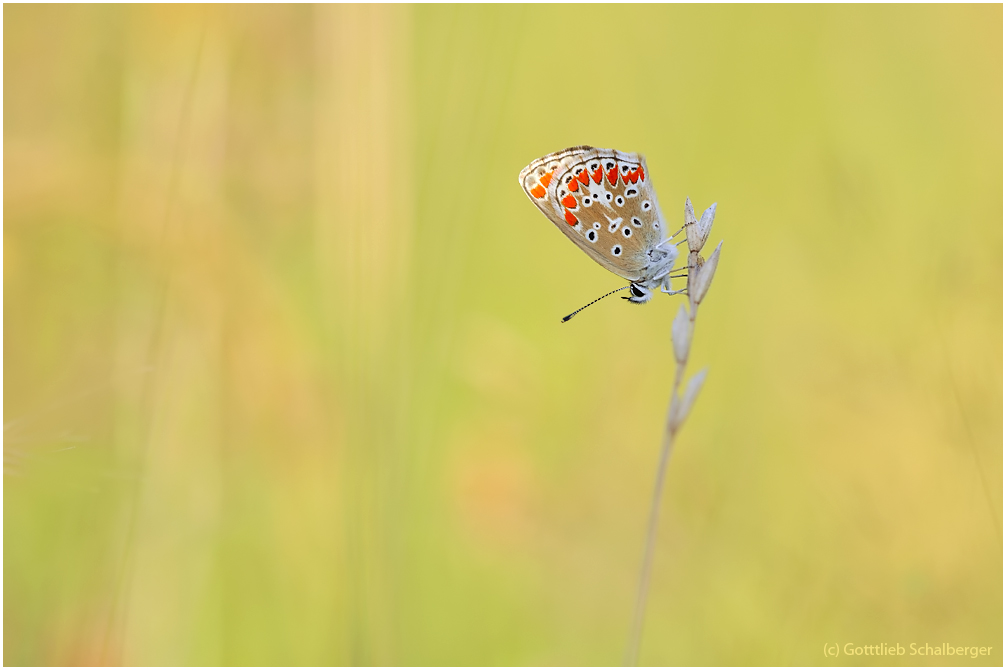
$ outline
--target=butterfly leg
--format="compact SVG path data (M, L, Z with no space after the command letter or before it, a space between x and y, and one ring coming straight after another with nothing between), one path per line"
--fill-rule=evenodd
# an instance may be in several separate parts
M672 276L669 274L662 280L660 288L661 292L669 295L673 295L686 293L687 289L676 290L672 290L671 282Z
M681 232L683 228L677 232L673 235L669 237L661 243L662 245L673 241L676 236ZM673 243L676 247L683 243L687 241L687 238L681 238L683 239Z

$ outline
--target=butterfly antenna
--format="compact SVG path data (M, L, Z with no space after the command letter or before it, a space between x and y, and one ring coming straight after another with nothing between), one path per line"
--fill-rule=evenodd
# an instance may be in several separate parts
M561 322L564 323L570 320L576 314L597 302L602 299L620 291L625 289L630 288L631 284L626 286L616 289L594 300L587 304L570 314L562 318Z

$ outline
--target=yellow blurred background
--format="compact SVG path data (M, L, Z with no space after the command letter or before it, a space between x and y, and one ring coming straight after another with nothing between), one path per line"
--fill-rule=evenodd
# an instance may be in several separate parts
M519 169L540 155L579 143L645 153L667 220L680 223L686 194L701 208L720 203L711 243L725 239L718 275L700 314L691 364L711 372L671 460L641 660L645 664L942 664L941 657L824 657L825 643L987 645L994 655L950 663L1002 665L1002 6L6 6L4 10L4 664L618 664L627 638L661 427L673 373L669 323L681 298L660 295L642 308L611 297L563 325L558 318L620 284L552 229L516 184Z

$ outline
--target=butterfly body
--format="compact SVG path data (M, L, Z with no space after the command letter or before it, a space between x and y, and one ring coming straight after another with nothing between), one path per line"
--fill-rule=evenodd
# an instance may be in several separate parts
M630 302L645 303L651 298L653 290L660 286L670 289L670 272L678 255L678 248L667 238L667 228L659 207L644 157L638 154L584 146L578 146L553 153L533 161L520 172L519 181L524 191L545 216L581 249L603 267L630 281Z

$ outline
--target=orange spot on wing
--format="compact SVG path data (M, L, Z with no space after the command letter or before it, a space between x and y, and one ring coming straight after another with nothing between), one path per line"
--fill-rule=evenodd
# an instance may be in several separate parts
M534 197L539 199L544 197L546 194L546 189L539 184L532 188L530 192Z
M553 176L553 172L549 172L540 177L540 181L543 186L547 188L549 185Z
M637 169L629 173L629 177L632 183L634 184L638 182L640 171L638 167Z
M617 166L609 170L607 174L607 178L609 182L612 186L616 186L618 179L618 170Z
M576 225L578 223L578 219L567 209L564 216L567 223L572 226Z
M639 179L640 181L644 181L645 175L644 177L644 172L642 166L637 169L639 175Z
M595 184L600 184L603 174L603 168L598 167L593 174L592 178Z
M575 179L571 180L571 181L568 186L570 191L574 191L573 192L577 191L579 186L577 181L578 180Z
M586 170L582 170L581 172L577 174L577 179L584 185L588 185L590 177Z
M561 202L565 207L570 208L575 208L577 203L575 198L571 195L567 195Z

